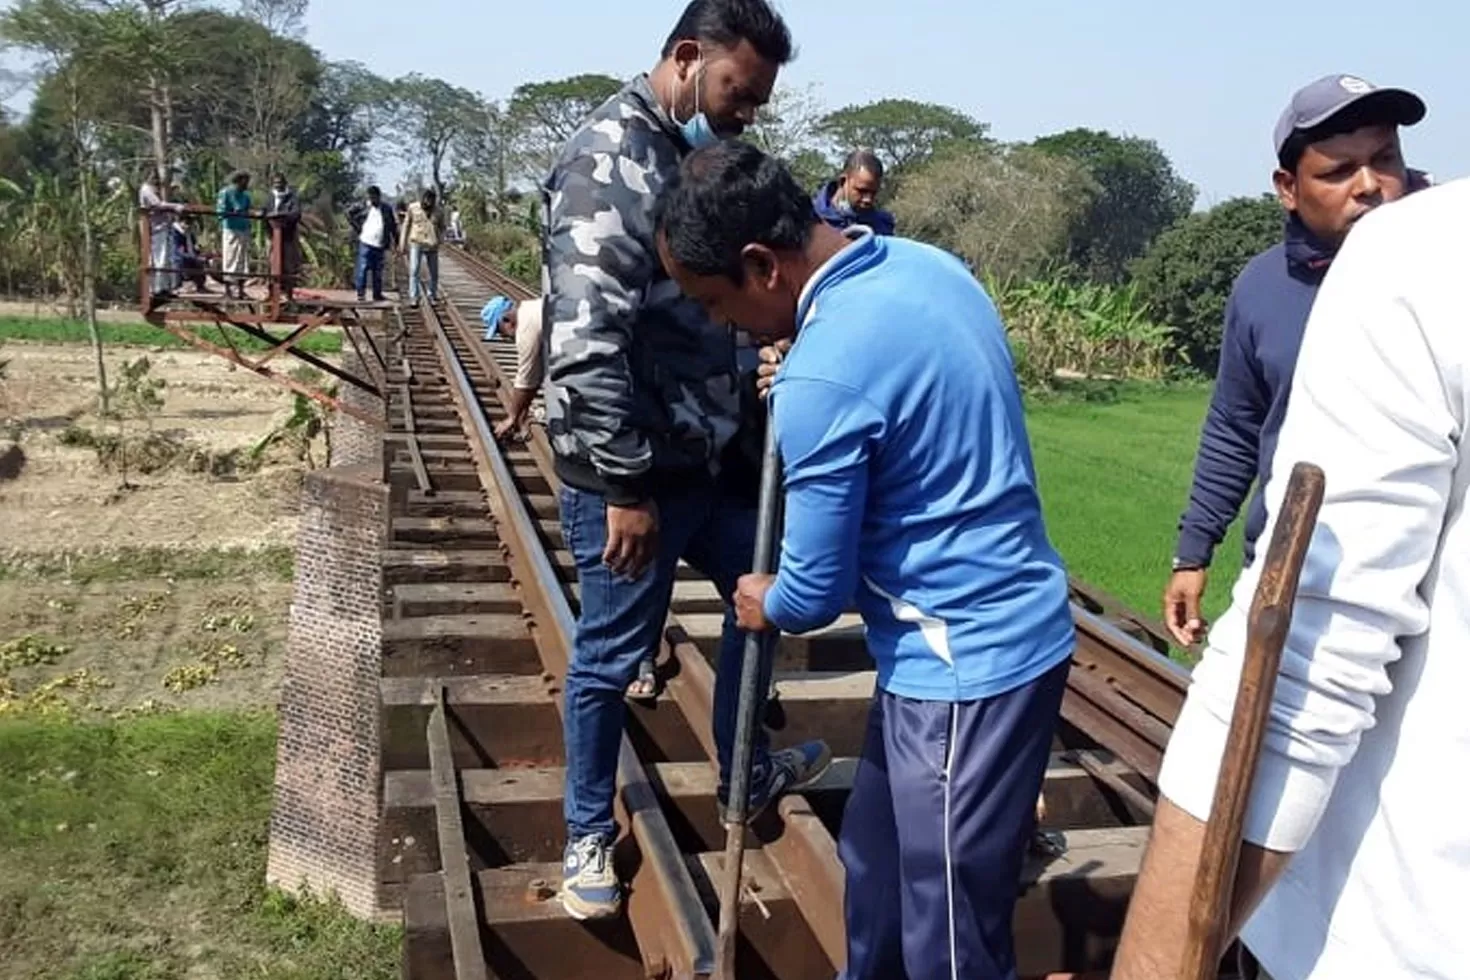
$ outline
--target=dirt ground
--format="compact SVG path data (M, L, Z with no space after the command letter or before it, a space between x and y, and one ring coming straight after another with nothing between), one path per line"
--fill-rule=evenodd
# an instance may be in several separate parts
M173 708L274 706L292 593L289 579L267 561L256 570L247 560L238 574L170 578L167 569L73 582L64 574L0 574L0 711L63 709L84 717ZM0 388L0 450L17 445L24 458L0 470L0 558L15 569L17 557L82 553L108 555L163 548L190 554L242 548L279 552L293 544L300 481L305 467L289 448L272 450L259 470L246 467L222 475L196 471L183 463L130 479L137 487L120 491L121 475L102 466L95 449L66 443L65 432L107 429L90 411L93 390L91 352L83 346L10 343L0 347L0 361L8 361ZM152 429L206 457L249 448L289 414L292 399L285 390L205 354L132 348L111 351L108 368L115 373L123 361L147 354L154 376L164 380L163 405L151 421ZM324 446L315 445L315 462L324 463Z
M146 580L89 583L0 581L0 684L10 683L10 709L40 713L65 709L82 718L178 708L207 709L274 706L280 683L292 585L288 582L259 580L247 583ZM0 717L6 713L4 694L0 692Z
M13 479L0 478L0 549L95 550L139 546L242 547L291 544L300 469L291 465L268 465L258 473L221 479L177 470L131 478L139 488L119 494L120 475L102 470L93 449L62 444L60 436L71 425L102 431L106 428L86 410L93 400L91 352L83 346L10 344L0 348L0 359L8 360L0 420L8 419L25 459ZM208 450L247 449L288 415L291 400L285 390L210 355L172 350L160 352L132 348L110 352L107 368L114 377L123 361L148 355L154 376L165 380L163 408L150 422L155 430Z

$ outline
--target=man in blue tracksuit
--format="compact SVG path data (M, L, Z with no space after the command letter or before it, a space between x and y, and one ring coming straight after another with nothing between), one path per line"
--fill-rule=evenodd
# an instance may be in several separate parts
M850 153L845 160L841 174L835 179L824 184L813 197L813 207L820 218L834 228L843 229L857 225L871 228L877 235L894 235L896 226L892 213L877 207L876 201L881 191L884 169L881 161L873 151L860 149Z
M1015 977L1011 922L1021 869L1074 644L1064 568L1044 529L1019 390L1002 326L989 297L957 259L929 245L821 223L801 188L781 165L745 143L731 143L693 154L658 204L656 239L662 261L687 294L703 303L715 321L735 323L767 342L796 335L769 397L784 467L786 519L778 576L744 576L737 585L736 612L743 629L804 632L829 624L855 597L877 668L877 691L838 846L846 871L847 979L1008 980Z
M1330 74L1296 92L1277 124L1273 141L1278 163L1273 182L1287 214L1284 241L1252 259L1236 280L1228 303L1216 384L1200 440L1188 505L1181 519L1172 573L1163 598L1164 621L1177 642L1187 647L1203 638L1206 624L1200 608L1213 553L1241 509L1252 486L1266 485L1305 326L1319 286L1353 224L1369 211L1427 182L1427 176L1405 168L1397 127L1415 125L1426 113L1420 98L1402 89L1377 88L1354 76ZM1245 560L1250 563L1267 514L1259 491L1249 504L1245 528Z

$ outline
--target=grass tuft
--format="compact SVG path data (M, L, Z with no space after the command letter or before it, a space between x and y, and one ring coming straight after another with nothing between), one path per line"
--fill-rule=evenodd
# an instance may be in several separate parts
M0 340L8 340L63 344L91 342L86 322L61 319L0 318ZM186 347L185 342L173 334L147 323L99 323L98 328L102 343L111 346L138 346L168 348ZM242 351L259 352L268 349L268 345L237 329L223 332L218 327L192 327L203 338L220 345L231 344ZM339 353L343 349L341 333L319 331L305 337L297 347L307 352L321 354Z

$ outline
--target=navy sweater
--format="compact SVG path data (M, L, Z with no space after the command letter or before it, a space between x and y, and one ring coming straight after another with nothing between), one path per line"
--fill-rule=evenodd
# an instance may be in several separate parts
M895 234L895 220L892 214L885 210L877 208L867 211L858 211L844 212L832 201L837 189L837 181L833 180L827 183L814 195L812 201L814 209L822 220L833 227L844 230L855 225L859 225L871 228L876 235L890 236Z
M1284 241L1252 259L1236 280L1227 307L1219 369L1198 452L1188 506L1180 522L1176 560L1206 567L1255 483L1257 487L1246 515L1244 546L1246 565L1254 559L1256 541L1267 519L1260 489L1268 482L1279 429L1287 408L1292 378L1306 323L1318 290L1335 254L1292 215L1287 219Z

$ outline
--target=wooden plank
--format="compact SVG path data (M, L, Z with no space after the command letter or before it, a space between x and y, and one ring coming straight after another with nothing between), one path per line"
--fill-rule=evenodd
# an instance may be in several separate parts
M430 716L427 732L448 923L456 978L460 980L489 980L479 931L480 917L476 907L460 807L460 796L451 754L443 691L442 687Z

